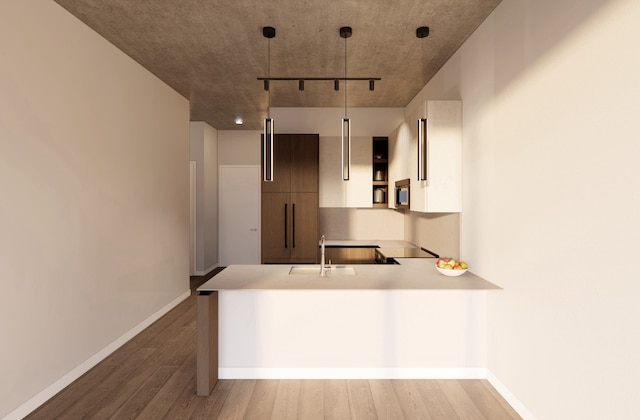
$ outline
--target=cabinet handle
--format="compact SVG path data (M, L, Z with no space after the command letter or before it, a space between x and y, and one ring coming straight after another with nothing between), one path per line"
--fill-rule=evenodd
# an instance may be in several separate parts
M284 208L284 248L286 248L288 247L287 240L287 208L288 204L285 203Z
M295 204L296 203L292 204L292 248L295 248Z
M428 157L428 120L425 118L420 118L418 121L418 172L417 181L427 181L428 173L427 169Z

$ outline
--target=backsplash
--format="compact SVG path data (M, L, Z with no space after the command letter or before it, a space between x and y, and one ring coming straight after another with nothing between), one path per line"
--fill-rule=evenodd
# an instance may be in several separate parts
M358 240L404 240L447 257L460 258L460 213L452 213L428 214L412 212L400 212L390 209L320 208L320 233L329 239Z
M405 216L404 224L405 240L435 252L442 256L452 257L458 259L465 256L460 256L460 213L442 213L430 214L411 212Z
M404 214L395 210L377 209L331 208L319 208L320 216L319 222L321 234L330 239L361 240L379 239L380 240L403 240L405 235L404 230Z

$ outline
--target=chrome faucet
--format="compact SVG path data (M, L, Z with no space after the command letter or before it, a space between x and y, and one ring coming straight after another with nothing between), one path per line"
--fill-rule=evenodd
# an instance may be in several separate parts
M321 248L321 258L320 271L320 275L321 277L325 277L327 272L329 268L326 266L325 261L325 236L323 235L322 234L320 239L319 244Z

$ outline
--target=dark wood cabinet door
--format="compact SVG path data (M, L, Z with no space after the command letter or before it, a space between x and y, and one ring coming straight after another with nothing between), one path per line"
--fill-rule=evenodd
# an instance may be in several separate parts
M316 133L311 135L299 134L277 134L274 143L273 182L262 182L261 226L262 234L261 258L263 263L314 263L318 261L319 221L318 183L319 175L319 137Z
M289 201L290 193L263 193L261 196L261 229L262 233L261 244L261 257L263 262L272 259L287 259L290 257L291 241L291 207Z
M319 135L315 134L299 134L295 135L291 135L291 192L318 192L319 176Z
M308 259L316 262L318 255L318 250L319 238L318 234L319 228L318 224L319 214L318 193L291 193L290 201L291 205L291 258L296 260L303 259Z

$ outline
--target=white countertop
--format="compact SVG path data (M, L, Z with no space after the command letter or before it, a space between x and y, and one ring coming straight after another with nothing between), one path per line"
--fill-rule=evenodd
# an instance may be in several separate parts
M355 268L356 275L334 275L330 274L326 277L319 277L319 265L280 264L276 265L230 265L197 289L200 292L224 290L430 290L486 290L499 289L501 288L477 276L469 271L458 277L448 277L441 274L435 268L435 259L425 258L403 258L398 265L376 264L348 265ZM308 274L290 275L289 271L293 265L318 268L318 274Z

